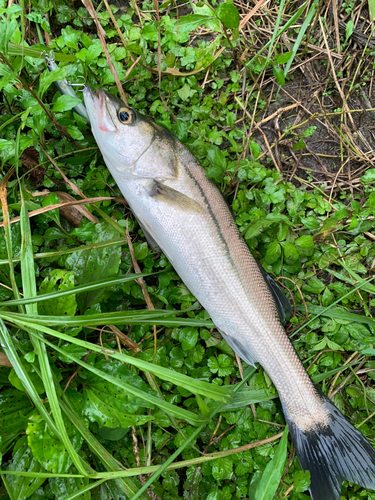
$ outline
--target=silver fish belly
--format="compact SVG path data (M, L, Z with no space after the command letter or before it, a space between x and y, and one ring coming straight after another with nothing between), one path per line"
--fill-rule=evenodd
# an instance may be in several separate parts
M249 364L260 363L269 375L278 391L302 469L310 469L311 477L310 493L314 500L339 500L342 480L348 479L365 487L375 489L375 453L369 442L348 422L336 408L312 383L287 336L279 318L274 299L256 262L240 235L231 213L219 190L205 175L205 171L186 148L174 137L158 125L127 107L119 100L101 90L95 92L87 86L83 94L93 133L107 166L145 232L164 252L183 281L207 311L223 336L236 353Z

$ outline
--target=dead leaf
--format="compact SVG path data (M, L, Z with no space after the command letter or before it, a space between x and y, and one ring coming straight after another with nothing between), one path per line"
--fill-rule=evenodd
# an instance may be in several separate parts
M39 154L37 150L32 146L30 146L23 151L20 157L23 166L25 166L29 171L35 182L36 188L43 183L45 171L45 168L41 166L38 166L39 162Z
M9 360L5 353L0 353L0 366L12 367L12 365Z

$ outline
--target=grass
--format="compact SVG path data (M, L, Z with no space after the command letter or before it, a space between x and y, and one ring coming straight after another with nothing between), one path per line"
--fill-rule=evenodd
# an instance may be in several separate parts
M341 3L336 9L323 2L257 2L253 7L236 0L232 3L132 2L122 7L85 1L83 5L60 1L0 4L1 171L0 298L0 373L0 496L14 500L67 499L205 499L210 500L287 498L294 500L307 498L308 474L301 471L290 440L287 446L284 417L274 388L265 371L239 364L205 312L181 282L164 255L152 251L105 166L85 121L73 112L74 99L61 99L52 82L57 78L78 82L83 74L88 84L122 95L134 107L170 130L191 150L219 186L234 211L241 234L265 269L285 288L295 309L287 330L310 376L371 442L375 438L374 331L375 208L373 150L373 35L367 3L357 1ZM341 494L349 500L372 498L375 494L345 483ZM49 74L41 51L53 49L59 69Z

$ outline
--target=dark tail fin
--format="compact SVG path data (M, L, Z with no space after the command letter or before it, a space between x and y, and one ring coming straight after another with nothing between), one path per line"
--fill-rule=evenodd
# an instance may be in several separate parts
M303 470L309 470L311 475L310 493L313 500L339 500L342 481L347 480L368 489L375 489L375 450L364 436L348 422L338 409L322 394L323 399L330 416L328 425L316 425L309 431L299 429L292 421L288 421L289 427L299 461Z

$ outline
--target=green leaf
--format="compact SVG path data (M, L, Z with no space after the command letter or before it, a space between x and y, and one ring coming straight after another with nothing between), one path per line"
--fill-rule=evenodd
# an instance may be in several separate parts
M273 73L278 83L283 86L284 84L285 86L285 77L283 69L279 66L275 64L273 66Z
M62 441L51 435L43 419L38 415L34 415L26 429L26 433L28 437L28 443L32 451L33 455L46 470L55 473L65 473L72 463L72 461ZM69 437L75 450L78 451L83 443L83 438L73 425L66 419L63 420Z
M61 95L55 102L52 109L55 112L62 112L70 110L79 104L81 104L81 100L77 97L72 96L68 95Z
M87 354L87 350L80 346L75 345L73 344L67 343L62 346L61 345L61 349L67 353L72 355L79 359L81 359ZM65 363L72 363L72 362L71 358L66 355L58 353L58 358Z
M35 478L19 475L4 475L2 478L10 498L13 499L26 499L32 495L44 482L46 478ZM13 458L6 469L7 471L30 472L44 472L41 466L37 460L33 455L27 444L27 439L25 435L17 443L15 447L16 450L13 455Z
M345 42L347 42L349 38L350 38L354 31L354 22L350 19L349 21L348 19L345 30L346 33Z
M186 82L183 87L179 89L178 90L177 92L180 97L183 101L186 101L190 96L191 92L191 88Z
M273 264L278 261L281 256L281 247L279 243L280 242L274 241L268 246L265 258L266 263L269 264Z
M212 466L212 475L216 481L225 480L230 480L233 474L233 461L231 457L223 457L215 460Z
M304 235L295 240L295 245L298 247L303 248L307 248L314 247L313 237L310 235Z
M0 424L1 434L10 434L12 433L17 434L21 431L25 430L27 425L29 416L33 409L29 399L25 393L12 388L3 388L0 393Z
M196 328L186 327L180 332L179 337L179 339L181 343L182 349L186 351L190 350L194 348L198 340L198 329Z
M367 169L365 173L361 178L362 183L366 184L367 183L374 182L375 180L375 169Z
M54 500L64 500L71 495L77 494L79 490L89 485L89 478L66 477L62 478L56 477L54 478L50 478L48 482L53 495ZM91 500L91 495L89 490L84 493L79 492L79 500Z
M310 480L310 471L306 470L307 471L296 471L293 478L294 482L294 491L297 492L303 492L307 490L308 490L311 481Z
M239 27L239 14L237 8L233 4L226 1L227 2L220 3L218 7L215 11L217 16L228 29L234 29Z
M90 389L85 388L84 392L86 399L83 410L86 416L92 421L98 423L100 427L104 426L113 429L118 427L125 428L138 425L142 425L153 419L153 417L149 415L142 415L125 413L117 408L116 407L116 396L113 396ZM107 389L113 387L109 384L105 388ZM117 394L121 394L120 390Z
M324 289L325 285L322 281L315 277L311 277L303 287L304 292L317 294L321 293Z
M270 462L267 465L257 486L254 500L273 500L274 496L275 495L283 473L287 455L288 427L286 427L283 434L274 456Z
M66 71L65 67L59 67L51 72L46 69L42 74L39 79L39 96L41 100L46 91L54 81L59 81L64 79L66 75Z
M23 365L23 369L28 375L30 380L34 386L38 394L43 394L45 391L44 387L43 382L39 376L34 370L33 366L26 362ZM17 388L20 391L26 391L21 381L15 371L13 367L9 375L9 380L13 386Z
M210 16L195 14L191 14L189 15L183 16L179 18L178 27L178 29L185 32L189 32L194 30L196 29L203 24L204 25L206 25L208 21L213 19L213 17L208 17Z
M260 219L251 223L248 228L245 234L245 239L249 239L253 238L258 235L266 228L270 226L275 221L264 219Z
M59 315L74 315L77 308L76 296L73 294L64 296L47 301L38 303L38 311L40 314L61 316ZM50 275L44 279L39 288L39 294L51 293L58 290L65 290L74 288L74 274L69 271L60 269L56 269L51 271Z
M0 52L7 56L8 50L8 43L12 37L14 33L18 28L17 20L13 19L4 19L0 21Z
M274 60L278 64L284 64L288 62L291 58L293 56L293 52L292 51L277 55Z
M280 243L282 246L285 259L290 263L296 262L299 258L299 255L297 250L295 246L291 243L287 241L285 241Z
M66 262L66 266L72 270L78 285L83 285L83 284L101 280L115 276L119 268L121 253L121 247L106 247L102 248L93 248L87 251L76 252L70 255ZM78 306L81 314L89 307L100 302L107 291L101 289L80 294L77 298ZM114 230L110 225L104 223L94 225L94 232L92 242L97 243L106 241L118 236L118 232Z

